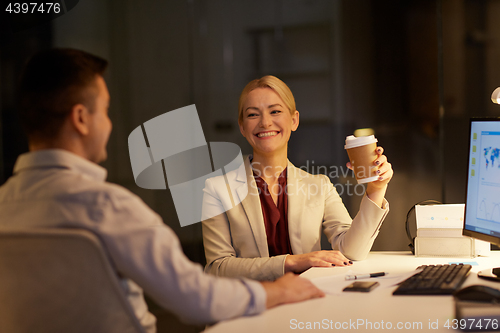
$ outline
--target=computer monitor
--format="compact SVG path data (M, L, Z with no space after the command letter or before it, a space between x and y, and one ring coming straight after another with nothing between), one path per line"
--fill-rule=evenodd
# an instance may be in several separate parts
M468 170L463 235L469 236L495 244L500 246L500 118L471 118L470 122ZM478 276L485 278L492 279L500 281L500 267L484 270L478 273Z

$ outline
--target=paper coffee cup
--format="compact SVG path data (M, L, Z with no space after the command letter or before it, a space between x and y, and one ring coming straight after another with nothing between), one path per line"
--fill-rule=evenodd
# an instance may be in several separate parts
M345 138L345 148L347 151L356 179L359 184L375 181L378 179L378 175L373 174L378 168L373 164L378 156L376 153L377 144L378 140L373 135L360 137L356 137L352 135Z

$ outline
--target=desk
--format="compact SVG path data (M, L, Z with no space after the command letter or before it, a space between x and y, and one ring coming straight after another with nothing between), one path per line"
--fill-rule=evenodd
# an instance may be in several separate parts
M327 295L323 298L310 300L304 302L279 306L253 317L244 317L219 323L206 330L207 333L277 333L302 331L307 332L316 331L320 332L335 331L380 332L389 330L388 325L392 326L392 332L404 331L409 332L417 331L424 332L449 332L454 331L443 326L448 319L452 320L454 316L454 302L452 296L393 296L392 293L396 287L381 289L376 289L369 293L344 293L340 295ZM306 278L311 278L339 274L344 274L349 270L359 273L375 272L384 271L396 274L410 271L423 264L445 264L451 262L476 262L462 287L474 284L488 285L500 289L500 283L492 282L478 278L476 272L486 268L500 266L500 251L493 251L489 257L480 257L471 259L447 258L416 258L409 252L371 252L366 260L360 261L349 267L312 268L301 275ZM429 329L429 323L437 323L437 329ZM308 322L314 329L305 329ZM396 327L398 323L403 323L401 330Z

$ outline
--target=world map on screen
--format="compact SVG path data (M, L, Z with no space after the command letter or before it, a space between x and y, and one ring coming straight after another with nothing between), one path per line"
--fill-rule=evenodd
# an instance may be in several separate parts
M486 166L487 170L490 163L491 161L491 167L495 167L495 160L498 160L500 156L500 149L498 148L486 147L488 148L484 148L484 154ZM500 168L500 163L497 162L497 167Z

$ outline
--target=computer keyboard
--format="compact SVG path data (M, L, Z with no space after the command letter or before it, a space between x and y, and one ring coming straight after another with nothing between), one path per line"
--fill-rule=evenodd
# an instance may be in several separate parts
M393 295L446 295L451 294L462 285L468 274L471 269L471 265L458 264L447 264L443 265L424 265L417 268L418 269L423 269L423 271L414 275L401 283L397 289L393 293Z

